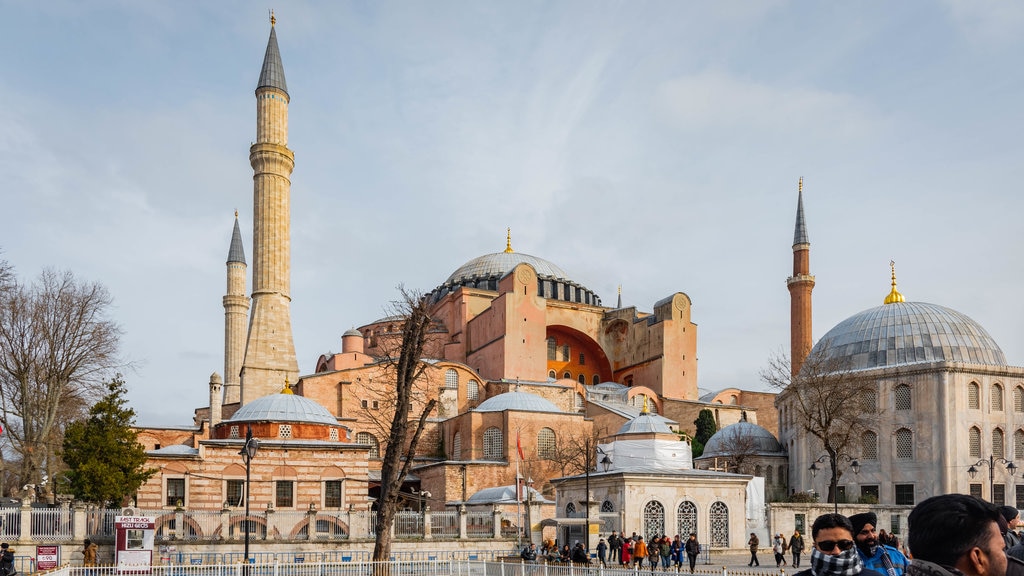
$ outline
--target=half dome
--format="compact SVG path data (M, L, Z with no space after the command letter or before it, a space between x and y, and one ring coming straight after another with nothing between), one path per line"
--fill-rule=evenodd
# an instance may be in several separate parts
M737 451L738 442L742 442L744 452L750 455L769 456L785 456L786 452L773 434L765 428L747 421L742 421L727 426L718 431L709 438L700 459L715 457L728 457ZM748 449L748 441L752 449Z
M472 410L476 412L500 412L508 410L559 413L563 412L556 405L544 398L534 394L524 392L512 391L489 398Z
M290 394L274 394L256 399L241 407L228 422L234 423L245 422L286 422L337 425L338 421L328 410L316 402L304 397Z
M845 357L850 359L849 369L857 370L935 362L957 362L992 365L1007 365L1004 353L983 327L963 313L938 305L918 302L895 302L866 310L852 316L841 322L824 335L811 352L824 352L826 346L829 357Z

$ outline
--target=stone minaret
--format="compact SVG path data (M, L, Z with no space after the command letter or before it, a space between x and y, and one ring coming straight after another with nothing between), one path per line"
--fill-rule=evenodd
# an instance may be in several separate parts
M221 402L223 381L219 374L215 372L211 375L209 383L210 405L210 429L212 434L212 428L221 422L222 418L222 404Z
M810 251L810 244L805 222L802 199L802 188L803 182L801 176L798 187L798 202L793 247L793 275L786 280L791 297L791 348L790 352L792 375L797 375L812 347L812 292L815 282L814 276L810 275L809 255Z
M272 27L257 88L257 140L250 148L250 162L254 172L253 273L252 309L245 354L241 372L241 401L243 405L254 399L279 392L286 381L298 381L298 369L290 319L290 175L294 166L294 154L287 146L289 98L272 16Z
M246 273L247 267L240 230L237 210L226 266L227 286L223 304L225 314L224 349L224 391L223 404L239 403L240 398L240 376L246 345L246 331L249 308L249 299L246 295Z

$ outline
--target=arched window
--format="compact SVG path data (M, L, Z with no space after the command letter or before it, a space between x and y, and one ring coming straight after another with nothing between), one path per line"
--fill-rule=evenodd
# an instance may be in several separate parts
M969 430L969 457L974 458L981 458L981 432L979 428L975 427L971 427Z
M991 407L992 411L1003 411L1003 389L1001 385L997 383L998 384L993 384L991 391Z
M375 436L368 432L360 432L356 434L356 444L366 445L370 446L368 457L373 458L380 458L379 449L379 443Z
M585 374L581 373L580 373L577 378L578 382L585 385L586 383L586 379Z
M878 460L877 434L875 432L867 431L861 435L862 449L862 458L866 460Z
M502 459L504 454L503 445L503 435L501 430L496 427L491 427L485 430L483 437L484 458L490 460L498 460Z
M643 522L644 534L648 540L655 537L659 537L665 534L665 519L664 506L656 500L651 500L644 506L643 517Z
M447 369L445 373L445 389L458 389L458 372L454 369Z
M780 465L777 470L777 478L779 486L785 488L786 484L785 473L785 467Z
M571 379L572 377L571 373L567 371L563 373L563 378L566 379Z
M479 384L476 380L470 379L467 384L467 399L472 401L478 400L479 396Z
M761 466L756 464L754 472L754 476L760 477L763 475L763 471Z
M765 479L768 486L772 485L774 480L774 469L772 465L768 465L765 470Z
M725 548L729 548L729 514L728 507L722 501L716 501L711 506L709 510L710 524L710 545L714 547Z
M895 432L896 448L896 458L901 459L913 459L913 433L908 428L900 428Z
M557 379L557 372L556 374L555 370L549 370L548 375L549 378L552 379Z
M872 388L865 390L861 398L862 408L865 413L869 414L877 412L877 390Z
M1024 459L1024 430L1018 429L1014 434L1014 460L1020 460Z
M609 500L603 500L600 511L603 513L614 513L615 511L614 504Z
M557 358L557 346L555 338L551 337L547 339L547 360L551 361L555 361Z
M968 386L968 409L980 409L980 388L978 384L972 381Z
M905 384L899 384L894 389L895 410L912 410L911 388Z
M457 460L461 460L461 432L456 432L454 436L452 450L452 459Z
M562 361L569 362L571 357L570 354L571 349L567 343L562 346Z
M576 392L574 400L574 406L575 410L579 412L585 410L585 399L582 394Z
M687 501L683 501L678 505L677 512L677 532L680 536L685 538L691 533L697 533L697 507L693 502Z
M600 384L600 377L598 374L594 374L592 378L592 385L596 386L596 385Z
M576 508L574 503L570 502L565 505L565 515L570 518L575 516L577 512Z
M995 428L992 432L992 454L994 458L1005 458L1005 444L1003 431L999 428Z
M1014 411L1018 413L1024 413L1024 387L1018 386L1014 388Z
M537 445L538 457L543 460L551 460L556 458L556 439L555 432L550 428L544 427L539 430L537 437Z

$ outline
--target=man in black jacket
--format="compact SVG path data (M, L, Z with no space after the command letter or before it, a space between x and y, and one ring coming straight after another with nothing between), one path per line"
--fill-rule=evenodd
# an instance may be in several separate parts
M906 572L907 576L1006 576L1008 559L1003 551L1004 541L997 522L1001 515L996 506L972 496L960 494L947 494L929 498L917 505L909 515L909 531L906 542L913 558Z

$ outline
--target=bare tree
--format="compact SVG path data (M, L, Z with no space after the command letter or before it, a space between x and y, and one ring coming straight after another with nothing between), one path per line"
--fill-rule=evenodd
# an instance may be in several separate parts
M382 461L379 505L375 529L376 537L372 559L377 562L389 559L392 541L391 530L396 514L402 502L400 491L403 481L412 465L418 443L429 415L436 405L436 399L427 400L417 418L410 420L410 413L416 388L427 366L422 359L432 323L429 313L429 303L423 295L401 289L403 300L399 304L403 311L401 347L396 356L389 356L388 363L394 375L394 409Z
M861 377L851 370L848 357L835 353L825 341L814 348L796 375L792 375L790 359L781 353L769 359L769 364L760 374L762 381L780 391L776 404L790 413L802 434L818 441L829 457L831 476L828 501L835 502L835 488L841 475L839 468L840 454L848 458L851 452L859 453L861 436L877 416L877 411L873 409L877 388L873 380Z
M52 479L61 467L58 454L65 424L83 415L85 408L102 395L104 379L123 364L118 356L120 328L107 317L112 301L106 289L98 283L79 282L71 272L58 273L47 269L31 286L10 279L0 294L0 411L8 432L5 436L20 459L19 484L43 485L44 474Z
M745 465L746 462L757 455L759 451L759 447L757 439L752 435L741 430L737 426L730 429L723 429L722 450L727 456L730 466L738 473L744 473Z

